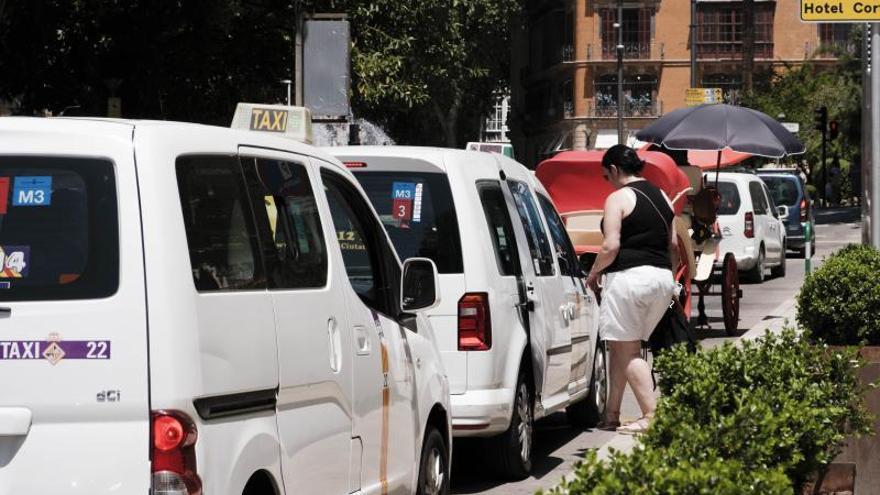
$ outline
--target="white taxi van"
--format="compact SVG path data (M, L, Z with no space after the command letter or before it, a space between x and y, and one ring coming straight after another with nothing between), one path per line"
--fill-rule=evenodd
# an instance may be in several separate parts
M582 271L562 222L543 186L525 166L501 154L447 148L367 147L326 148L351 168L370 198L400 255L432 258L439 269L441 304L428 312L450 382L454 436L492 437L487 457L504 477L517 478L527 477L532 465L533 420L564 409L576 425L594 425L604 410L606 387L603 347L598 345L598 307L594 294L583 284Z
M450 445L448 386L424 310L436 305L436 267L427 259L408 260L402 266L378 219L352 175L334 157L287 138L282 125L266 133L181 123L12 117L0 119L0 469L0 493L61 494L255 494L442 493L448 490ZM287 108L240 107L241 112L288 112Z

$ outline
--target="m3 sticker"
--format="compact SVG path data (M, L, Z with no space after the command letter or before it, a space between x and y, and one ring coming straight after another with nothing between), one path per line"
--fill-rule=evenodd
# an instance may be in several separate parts
M52 333L45 341L32 340L0 341L0 360L47 360L51 365L56 365L63 360L109 360L111 356L111 340L87 340L63 341L58 333Z
M19 176L14 178L13 198L12 206L17 207L46 206L51 206L52 184L52 176Z

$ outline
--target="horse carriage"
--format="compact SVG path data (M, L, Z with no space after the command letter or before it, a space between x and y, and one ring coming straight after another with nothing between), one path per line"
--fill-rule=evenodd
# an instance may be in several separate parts
M646 164L642 176L665 192L672 201L675 215L673 227L678 237L679 263L674 269L674 277L681 287L679 298L687 316L691 314L692 302L692 289L695 285L699 291L698 311L698 324L708 324L703 301L704 296L721 296L724 326L728 335L736 335L739 318L739 302L742 295L740 288L736 261L732 253L721 253L718 248L720 240L716 220L719 197L715 187L704 182L704 170L696 166L680 166L667 154L657 151L642 150L637 153ZM550 194L564 222L575 249L584 267L588 270L604 241L600 226L605 200L614 190L602 176L602 151L569 151L560 153L540 164L535 173Z

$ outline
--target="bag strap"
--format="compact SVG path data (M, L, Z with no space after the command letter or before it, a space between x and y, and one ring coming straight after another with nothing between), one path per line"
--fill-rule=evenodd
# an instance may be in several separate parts
M665 226L668 234L670 233L670 228L662 214L655 204L647 194L640 190L634 187L628 186L628 188L642 195L649 202L656 212L661 219L661 223Z

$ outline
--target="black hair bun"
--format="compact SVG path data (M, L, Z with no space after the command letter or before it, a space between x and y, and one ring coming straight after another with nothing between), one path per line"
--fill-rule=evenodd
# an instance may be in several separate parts
M602 165L606 168L610 168L611 164L617 166L620 171L628 175L637 175L641 173L644 168L645 164L638 156L635 150L625 145L617 144L608 149L603 156Z

